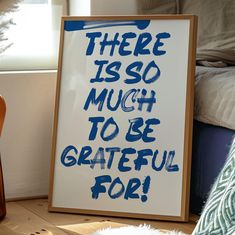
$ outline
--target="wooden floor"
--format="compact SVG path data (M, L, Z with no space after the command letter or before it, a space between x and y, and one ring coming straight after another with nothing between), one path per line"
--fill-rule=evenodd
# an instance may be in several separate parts
M89 235L99 228L112 225L113 226L120 226L120 224L136 225L143 224L148 224L155 228L170 230L179 230L185 232L183 233L191 234L195 226L198 216L190 216L190 222L186 223L164 222L158 221L140 220L117 218L103 217L95 216L79 215L56 213L47 213L47 199L39 199L35 200L29 200L13 202L7 202L7 216L0 224L0 235L35 235L39 234L44 235L55 235L78 234Z

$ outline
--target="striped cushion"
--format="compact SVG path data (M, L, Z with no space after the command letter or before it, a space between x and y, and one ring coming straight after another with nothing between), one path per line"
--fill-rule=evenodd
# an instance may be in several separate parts
M192 235L230 235L235 234L235 141L234 139L228 158L213 187L204 209L197 225Z

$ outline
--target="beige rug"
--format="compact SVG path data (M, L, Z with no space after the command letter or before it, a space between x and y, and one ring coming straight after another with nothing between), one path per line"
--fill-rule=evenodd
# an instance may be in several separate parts
M78 224L69 225L61 226L56 226L59 228L70 234L87 235L140 235L184 235L184 233L174 231L158 230L151 228L148 226L138 226L140 227L133 226L129 226L126 224L117 223L108 221L103 221L105 222L97 222Z

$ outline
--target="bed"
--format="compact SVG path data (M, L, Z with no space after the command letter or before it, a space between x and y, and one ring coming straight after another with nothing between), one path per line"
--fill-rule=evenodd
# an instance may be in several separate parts
M235 66L230 66L221 68L201 66L197 66L196 71L195 91L194 122L192 165L191 192L191 211L199 215L208 196L211 187L223 166L226 160L233 138L235 135Z
M235 22L234 18L235 12L235 0L189 0L138 0L138 8L140 14L192 14L198 16L197 45L197 66L196 70L195 93L194 126L192 159L191 196L190 203L191 211L200 214L202 208L208 196L210 190L214 182L225 162L235 133Z
M235 134L235 22L234 18L235 12L235 0L189 0L169 0L166 2L175 3L178 13L185 14L193 14L198 16L198 24L197 53L196 57L198 65L196 69L195 94L194 125L192 160L191 195L190 207L192 212L200 214L203 207L207 199L212 186L215 180L218 176L227 158L232 141Z

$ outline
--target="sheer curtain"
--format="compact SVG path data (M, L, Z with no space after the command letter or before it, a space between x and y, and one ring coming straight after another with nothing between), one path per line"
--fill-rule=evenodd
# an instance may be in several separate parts
M7 37L9 42L13 45L0 55L0 71L25 70L38 70L57 69L57 61L59 45L60 17L67 14L67 0L23 0L19 5L19 7L17 11L13 13L9 13L15 24L5 31L5 37Z

